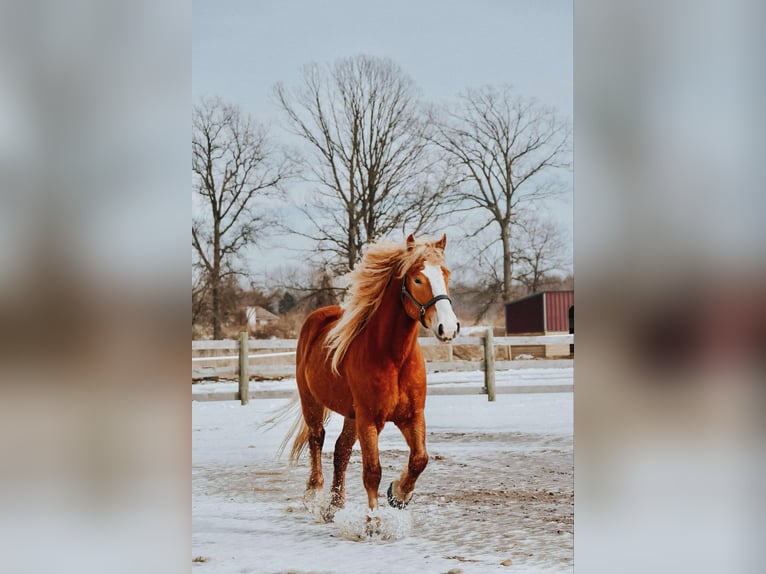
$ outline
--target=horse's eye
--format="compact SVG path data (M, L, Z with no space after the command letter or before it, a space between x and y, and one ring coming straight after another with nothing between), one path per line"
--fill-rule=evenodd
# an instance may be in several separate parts
M415 278L414 281L415 284L422 284L422 282L419 278Z

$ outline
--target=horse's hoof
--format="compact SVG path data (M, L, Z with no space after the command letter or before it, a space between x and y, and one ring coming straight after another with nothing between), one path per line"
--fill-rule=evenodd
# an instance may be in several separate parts
M337 506L331 505L324 509L321 513L321 518L327 523L334 522L334 517L337 512L340 508Z
M374 516L368 515L366 518L365 530L365 534L369 537L378 536L381 532L381 526L382 522L380 516Z
M310 512L312 512L317 504L318 500L320 497L322 491L315 489L305 489L303 496L303 500L304 508Z
M390 506L397 509L401 510L407 507L412 498L411 495L408 501L402 501L397 498L396 497L393 492L393 481L389 486L387 492L387 499Z

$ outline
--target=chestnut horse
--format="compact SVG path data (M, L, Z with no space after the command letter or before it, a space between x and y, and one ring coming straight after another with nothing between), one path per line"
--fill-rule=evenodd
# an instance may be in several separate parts
M359 438L363 465L362 477L370 510L378 509L378 489L381 477L377 437L387 422L393 422L400 430L410 449L409 459L399 478L390 484L387 494L389 505L402 509L410 500L418 477L427 465L424 411L426 391L426 372L424 359L418 341L419 324L429 329L444 343L458 336L460 326L452 308L448 290L449 272L444 263L445 234L439 241L416 241L410 234L405 243L378 243L370 245L361 261L350 275L349 296L343 305L320 308L309 315L303 324L297 344L296 375L302 413L285 441L297 432L290 458L295 462L308 443L311 466L305 501L315 500L323 487L321 452L325 436L324 425L333 411L345 416L343 427L335 445L334 468L329 507L321 513L328 522L345 502L345 473L353 445Z

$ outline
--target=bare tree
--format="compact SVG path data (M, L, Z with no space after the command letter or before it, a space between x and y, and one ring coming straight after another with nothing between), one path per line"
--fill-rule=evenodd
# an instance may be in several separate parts
M268 203L279 191L279 186L289 174L288 163L271 142L265 129L239 110L237 106L227 104L218 98L204 99L193 111L192 156L193 190L198 198L199 213L192 220L192 245L209 290L214 338L221 339L222 307L222 286L224 279L239 272L237 258L243 248L253 243L273 222Z
M507 302L512 296L513 264L512 227L516 223L519 209L524 203L537 201L562 191L554 176L557 169L569 167L571 129L568 121L560 119L553 109L517 94L509 87L484 87L477 90L470 89L462 93L456 106L444 109L433 118L435 129L431 139L445 154L450 168L458 177L453 197L465 210L484 210L488 219L477 229L477 233L496 223L502 248L503 272L503 297Z
M209 285L200 269L193 267L192 272L192 325L198 324L206 311L207 305L207 300L209 297Z
M443 185L436 173L426 140L427 123L417 99L414 83L393 61L369 56L358 56L339 60L331 68L310 64L304 67L301 84L290 90L280 83L275 86L275 97L286 114L291 130L306 142L311 152L306 158L307 180L316 185L310 201L301 206L313 229L294 231L317 242L317 250L329 255L337 265L336 272L343 273L352 269L365 245L395 230L406 228L409 233L424 230L433 219L438 207Z
M514 247L515 279L526 287L528 293L538 292L546 283L551 273L565 270L566 262L566 244L560 229L550 220L546 220L533 213L524 217L516 227L520 231L514 241Z
M295 305L308 312L320 307L337 304L342 298L346 288L345 277L332 275L324 264L310 263L301 265L285 266L272 270L268 279L269 286L278 291L288 291L296 297Z
M453 274L457 279L451 290L457 303L466 317L472 317L476 321L491 320L504 301L502 266L497 264L502 260L502 249L490 230L484 229L479 232L475 232L460 240L461 259L453 266ZM523 295L517 282L513 287L512 299Z

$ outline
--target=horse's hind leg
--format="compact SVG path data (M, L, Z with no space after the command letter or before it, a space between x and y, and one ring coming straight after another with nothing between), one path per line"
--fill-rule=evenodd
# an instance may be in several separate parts
M308 434L309 456L311 467L310 473L307 484L304 500L309 504L315 499L317 493L323 489L323 479L321 454L325 436L324 422L325 416L325 408L311 397L302 396L302 407L304 420L308 428Z
M399 423L398 426L404 437L410 449L410 454L407 467L403 469L399 480L392 482L388 489L387 498L390 505L400 509L404 508L410 501L417 479L427 465L428 459L425 443L425 421L422 411L411 420L404 423Z
M326 520L331 520L337 510L344 507L345 503L345 474L352 450L353 446L356 441L356 423L354 419L347 417L344 420L343 428L335 444L334 457L334 471L332 484L330 505L327 511Z

